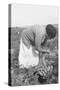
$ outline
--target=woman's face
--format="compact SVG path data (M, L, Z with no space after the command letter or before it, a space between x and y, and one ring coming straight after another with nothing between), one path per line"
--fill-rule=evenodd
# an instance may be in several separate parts
M48 36L46 32L46 36L45 36L47 40L50 40L49 36Z
M48 37L46 33L44 41L40 44L43 46L45 46L46 43L48 39Z

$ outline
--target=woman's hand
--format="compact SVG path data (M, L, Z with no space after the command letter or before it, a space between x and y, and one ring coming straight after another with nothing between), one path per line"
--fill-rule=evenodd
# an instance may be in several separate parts
M35 57L39 55L39 53L35 48L34 46L32 49L33 54Z
M39 52L44 53L48 53L49 55L50 51L50 50L46 48L40 48Z

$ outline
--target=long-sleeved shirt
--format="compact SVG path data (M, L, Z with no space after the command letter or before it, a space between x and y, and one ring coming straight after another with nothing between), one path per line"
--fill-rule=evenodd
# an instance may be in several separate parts
M41 46L41 43L44 41L45 37L46 31L44 26L35 25L33 26L32 26L28 28L22 32L22 40L25 45L28 46L32 45L36 47L37 50L39 50Z

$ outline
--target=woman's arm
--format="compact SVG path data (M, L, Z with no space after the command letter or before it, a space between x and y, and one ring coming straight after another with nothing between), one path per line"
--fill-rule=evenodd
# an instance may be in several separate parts
M46 48L39 47L38 50L38 52L46 53L50 53L50 49Z
M32 47L32 51L34 56L38 56L39 54L39 52L34 48L36 47Z

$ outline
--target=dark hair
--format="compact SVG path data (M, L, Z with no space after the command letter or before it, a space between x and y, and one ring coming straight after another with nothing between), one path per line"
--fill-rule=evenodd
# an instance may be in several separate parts
M46 26L46 32L48 36L49 39L53 39L56 35L56 29L53 25L49 24Z

